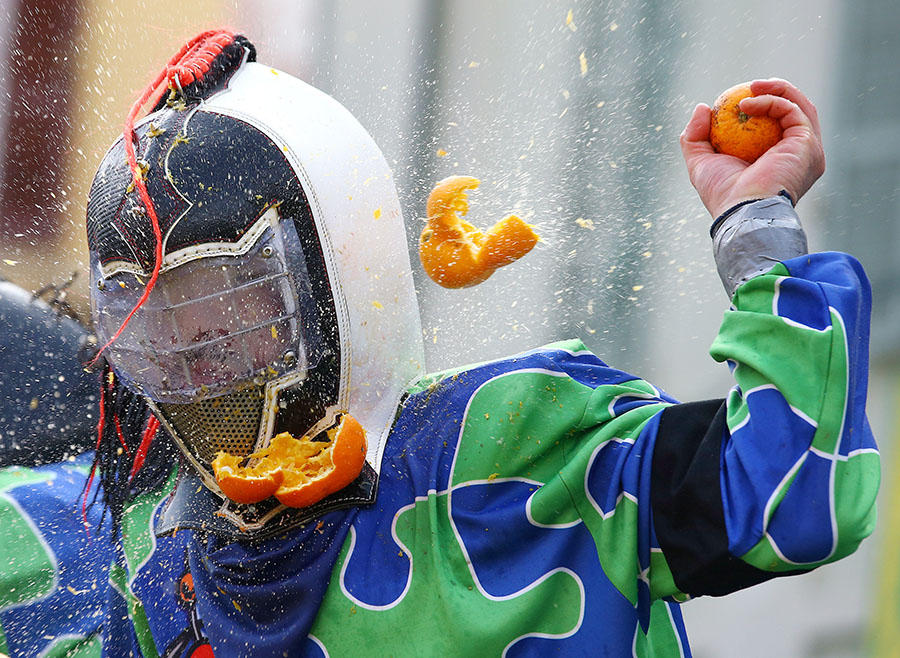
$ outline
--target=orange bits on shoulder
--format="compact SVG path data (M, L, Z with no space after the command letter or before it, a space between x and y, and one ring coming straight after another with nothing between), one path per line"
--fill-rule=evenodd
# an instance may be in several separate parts
M511 215L498 222L485 233L460 217L468 212L467 190L478 188L479 179L467 176L451 176L437 183L428 197L427 206L427 223L420 236L419 253L423 267L431 279L445 288L461 288L475 285L487 279L495 270L520 258L530 251L539 239L532 227L516 216Z
M738 157L751 164L782 138L782 130L780 122L776 119L768 116L750 116L740 110L740 100L751 96L750 83L746 82L735 86L722 93L715 102L712 108L710 131L710 143L717 152Z
M327 441L314 441L306 437L296 439L286 432L274 437L269 446L250 455L250 459L260 460L253 466L239 466L241 459L220 451L213 464L217 482L225 495L236 502L246 504L257 502L273 495L283 504L292 507L307 507L349 485L361 472L365 462L366 450L365 431L358 421L348 414L344 414L339 425L327 431Z

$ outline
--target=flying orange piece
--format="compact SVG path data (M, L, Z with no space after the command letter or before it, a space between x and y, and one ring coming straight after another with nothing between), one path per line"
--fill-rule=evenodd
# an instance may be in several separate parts
M430 193L427 203L427 223L420 236L419 253L423 267L431 279L445 288L459 288L473 286L485 280L498 268L513 262L528 253L535 245L539 238L530 225L513 214L498 222L485 233L460 217L468 212L467 190L478 188L479 179L467 176L452 176L439 181Z

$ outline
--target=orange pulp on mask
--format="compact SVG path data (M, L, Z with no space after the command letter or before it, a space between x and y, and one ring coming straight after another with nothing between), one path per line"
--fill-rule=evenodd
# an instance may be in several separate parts
M356 419L345 413L339 425L327 431L327 441L313 441L306 437L296 439L286 432L276 435L268 446L250 455L248 459L257 461L251 466L240 466L244 458L220 451L212 464L218 485L224 494L233 501L244 504L256 503L274 495L279 502L290 507L307 507L342 489L355 480L362 470L366 454L365 431Z

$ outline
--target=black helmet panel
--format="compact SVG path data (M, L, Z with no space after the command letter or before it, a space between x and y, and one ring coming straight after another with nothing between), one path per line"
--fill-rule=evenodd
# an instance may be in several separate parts
M163 238L163 260L158 283L142 313L108 349L108 357L122 379L151 399L163 421L210 480L210 463L219 449L246 455L265 444L274 432L287 431L298 437L333 420L338 398L341 349L334 300L322 248L307 197L283 151L260 131L239 119L209 112L163 109L138 128L140 158ZM247 272L248 260L273 247L262 244L274 233L287 237L269 261L280 260L291 283L302 342L293 352L309 355L292 373L289 362L258 364L259 372L241 374L247 379L226 389L196 390L192 399L174 401L149 388L146 372L127 351L144 349L159 368L183 369L183 363L155 357L171 329L156 317L193 300L200 306L223 287L192 291L176 298L174 291L185 286L187 271L209 266L227 273L229 261L235 261L234 271ZM94 181L88 208L88 235L94 276L94 308L101 340L105 343L124 319L153 268L156 240L130 179L121 140L107 154ZM231 323L250 322L246 308L234 308L228 332L249 331ZM180 338L186 343L208 339L209 331ZM226 328L212 327L227 339ZM279 335L272 325L272 337Z

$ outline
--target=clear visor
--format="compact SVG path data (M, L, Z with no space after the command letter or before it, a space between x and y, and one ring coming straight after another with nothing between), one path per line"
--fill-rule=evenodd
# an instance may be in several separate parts
M288 372L304 372L318 361L314 341L303 338L314 325L302 310L313 308L307 279L288 266L288 255L291 239L281 229L285 222L267 230L245 255L199 258L161 273L147 301L137 311L120 337L108 348L108 357L121 377L157 402L183 403L221 395L247 384L259 385ZM103 344L109 340L142 296L147 279L123 272L103 280L98 263L92 262L93 281L92 300L96 329Z

